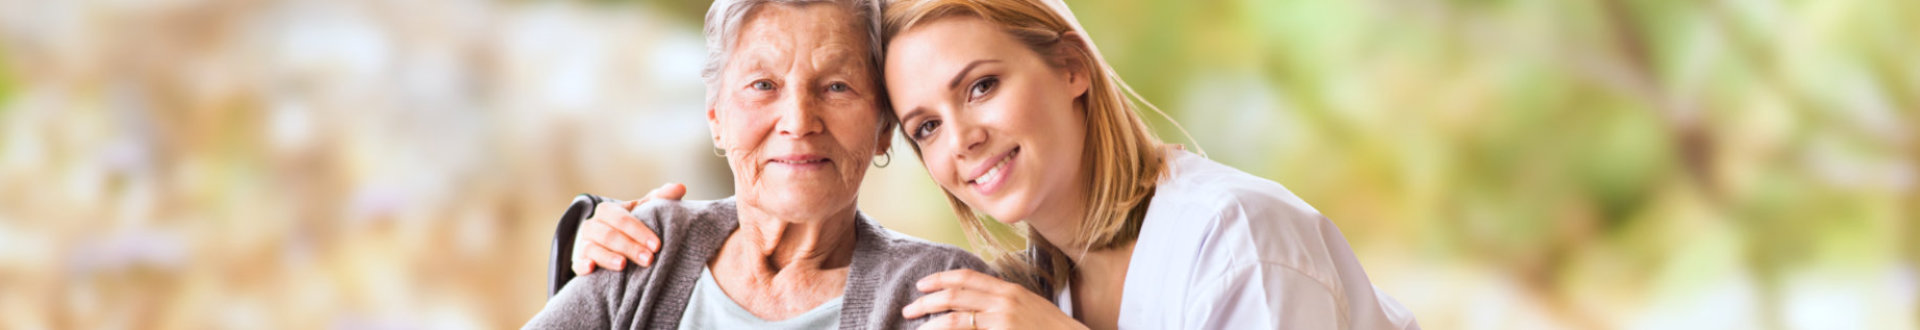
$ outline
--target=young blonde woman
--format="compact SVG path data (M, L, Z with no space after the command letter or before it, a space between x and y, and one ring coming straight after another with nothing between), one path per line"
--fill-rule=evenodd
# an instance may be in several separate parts
M999 277L968 270L945 271L919 280L916 287L928 294L903 309L907 318L952 311L931 319L924 328L993 329L1077 328L1214 329L1418 329L1410 312L1372 285L1337 226L1280 185L1161 143L1140 118L1130 90L1105 62L1063 4L1029 0L896 0L886 4L883 37L887 42L883 73L894 113L930 176L943 188L971 240L990 248ZM1009 249L985 230L981 215L1026 228L1027 247ZM650 253L639 244L611 243L626 249L585 252L639 260ZM642 228L610 241L653 238Z

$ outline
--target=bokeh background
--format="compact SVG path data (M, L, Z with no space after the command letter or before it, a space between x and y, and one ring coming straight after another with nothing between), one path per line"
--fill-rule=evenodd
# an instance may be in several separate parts
M1214 159L1285 184L1341 226L1377 285L1408 305L1428 329L1913 329L1919 321L1920 237L1920 2L1904 0L1601 0L1565 1L1440 0L1091 0L1069 2L1124 78L1194 133L1190 142L1156 117L1163 136L1206 149ZM632 198L664 182L687 182L695 199L728 196L727 169L710 151L701 111L699 23L707 1L244 0L0 0L0 329L513 328L543 305L547 248L556 217L577 192ZM898 150L894 166L870 172L862 207L898 231L966 247L943 200L908 151Z

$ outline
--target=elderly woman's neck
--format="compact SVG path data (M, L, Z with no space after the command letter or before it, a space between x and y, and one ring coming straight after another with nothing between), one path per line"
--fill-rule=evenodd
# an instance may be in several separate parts
M722 258L754 258L764 271L779 273L789 270L807 271L843 268L851 263L855 232L856 210L850 207L818 219L783 217L751 207L742 206L739 213L740 228L729 237L722 251Z

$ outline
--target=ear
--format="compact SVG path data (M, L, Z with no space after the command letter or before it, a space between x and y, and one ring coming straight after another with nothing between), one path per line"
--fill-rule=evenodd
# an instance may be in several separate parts
M892 126L899 125L895 124L893 125L884 125L879 130L878 138L875 151L875 156L877 156L888 153L890 150L894 130Z
M1090 88L1091 82L1095 78L1094 73L1090 71L1092 67L1092 48L1086 39L1076 31L1069 31L1062 34L1056 48L1057 63L1063 63L1066 72L1069 85L1069 94L1078 99L1086 94Z
M707 122L709 126L711 136L714 147L718 148L725 149L720 136L718 127L720 126L719 119L717 116L717 110L711 106L709 106L706 112Z

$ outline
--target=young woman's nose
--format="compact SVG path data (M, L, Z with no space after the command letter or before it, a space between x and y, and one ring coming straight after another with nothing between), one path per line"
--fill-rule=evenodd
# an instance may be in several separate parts
M972 118L963 115L955 116L947 123L945 128L949 130L954 134L954 138L949 140L954 142L955 158L965 159L976 157L976 153L987 152L987 150L982 150L989 139L989 134L983 126L973 122Z

